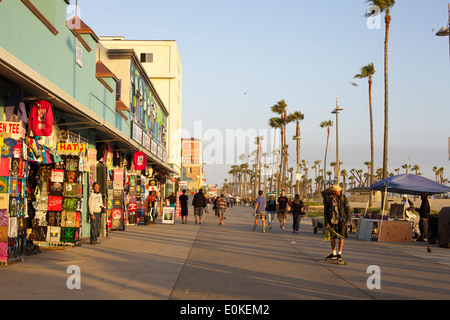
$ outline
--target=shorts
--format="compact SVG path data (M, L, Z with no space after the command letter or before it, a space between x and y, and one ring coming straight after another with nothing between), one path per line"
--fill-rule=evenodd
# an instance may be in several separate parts
M287 217L287 209L279 209L277 213L278 220L279 219L283 218L286 219Z
M336 232L341 235L345 238L349 237L348 236L348 228L345 224L341 223L337 224L331 225L329 226ZM332 239L338 239L339 237L335 235L335 236L332 237Z
M255 216L255 219L265 219L266 215L266 212L257 212Z
M195 207L194 210L194 215L201 216L203 216L204 208L202 207Z

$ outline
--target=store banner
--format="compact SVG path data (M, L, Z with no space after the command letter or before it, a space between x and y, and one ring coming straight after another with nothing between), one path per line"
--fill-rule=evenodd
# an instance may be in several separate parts
M8 122L0 121L0 135L7 136L9 135L10 138L17 140L24 138L25 134L22 124L22 122Z

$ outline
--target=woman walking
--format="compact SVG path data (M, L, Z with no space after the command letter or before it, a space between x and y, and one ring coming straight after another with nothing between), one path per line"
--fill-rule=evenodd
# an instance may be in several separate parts
M299 194L296 194L291 206L291 213L293 216L293 233L298 233L301 220L302 216L303 213L304 215L305 209L303 202L300 199L300 198Z
M276 211L276 202L273 196L270 196L270 198L267 204L267 213L269 229L272 229L272 225L274 220L274 218Z

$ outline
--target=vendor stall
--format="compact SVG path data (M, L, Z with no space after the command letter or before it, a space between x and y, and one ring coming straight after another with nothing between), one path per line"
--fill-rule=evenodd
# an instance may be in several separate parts
M389 242L406 242L411 241L414 227L414 221L408 221L408 219L398 219L398 215L392 220L389 215L384 214L385 210L383 202L382 214L380 219L359 219L357 238L368 241ZM387 178L376 183L371 186L371 190L394 193L414 195L426 194L429 196L431 195L442 194L450 192L450 188L437 183L424 177L412 174L402 174Z

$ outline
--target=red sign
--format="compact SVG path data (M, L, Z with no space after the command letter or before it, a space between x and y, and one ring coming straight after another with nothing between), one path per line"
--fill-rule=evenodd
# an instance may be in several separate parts
M129 208L128 208L130 212L136 211L137 207L137 203L129 203Z

